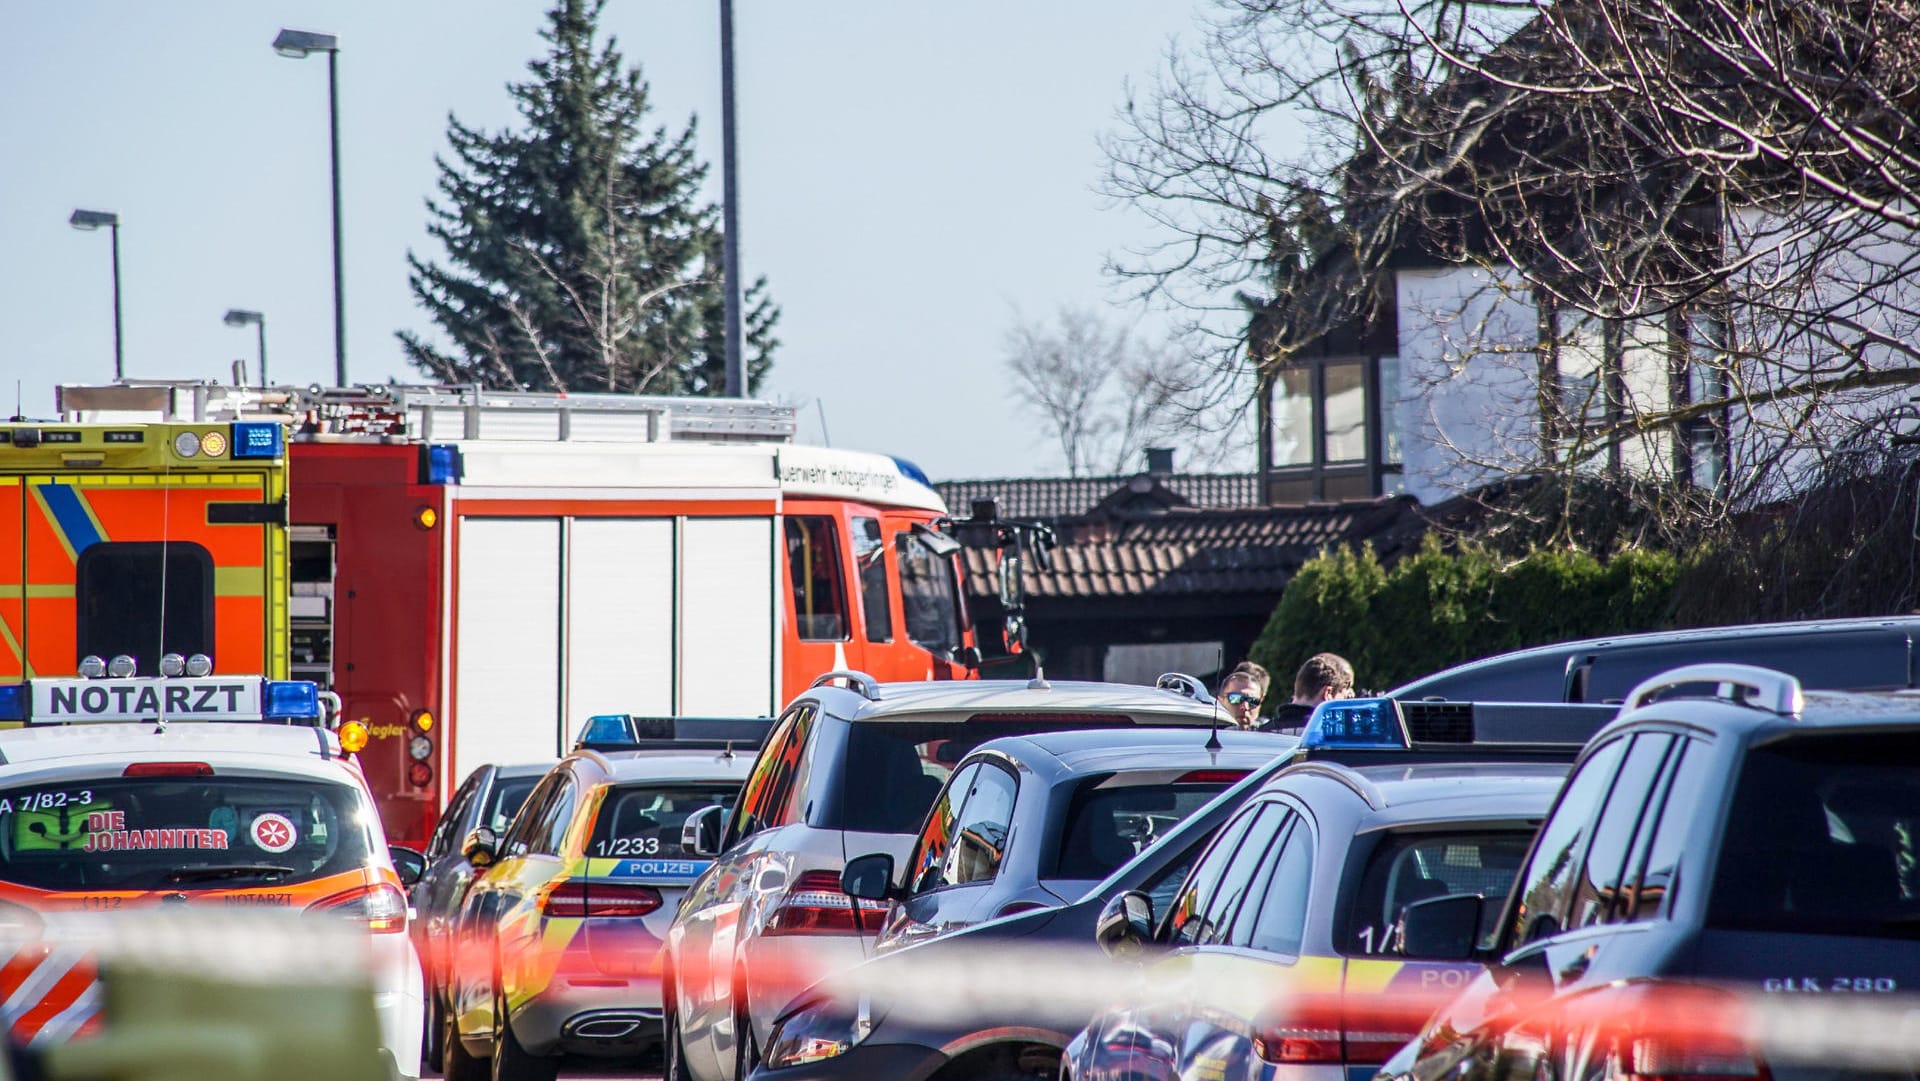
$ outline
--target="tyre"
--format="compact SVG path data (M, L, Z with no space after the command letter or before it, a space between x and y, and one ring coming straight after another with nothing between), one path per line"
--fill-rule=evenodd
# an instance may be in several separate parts
M734 1081L745 1081L760 1063L760 1056L749 1015L743 1002L737 1005L734 1023L735 1039L735 1068Z
M488 1081L489 1073L487 1061L469 1053L459 1037L452 1011L442 1009L440 1013L439 1040L441 1047L441 1069L446 1081Z
M511 1022L503 1009L497 1014L496 1029L492 1060L492 1081L556 1081L561 1060L556 1056L537 1056L526 1051L515 1036Z
M686 1065L684 1046L674 1005L676 997L670 978L663 979L662 992L662 1081L692 1081Z
M429 1064L438 1062L443 1058L444 1017L447 1012L437 992L430 989L427 994L426 1013L423 1026L422 1039L422 1063Z

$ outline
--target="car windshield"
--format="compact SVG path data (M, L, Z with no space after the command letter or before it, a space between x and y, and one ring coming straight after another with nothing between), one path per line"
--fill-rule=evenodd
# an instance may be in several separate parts
M488 797L483 815L477 820L477 825L489 827L498 837L504 833L542 775L535 774L530 776L505 778L495 782Z
M81 777L0 788L0 880L37 889L57 891L154 890L185 891L296 883L362 868L371 863L373 813L363 794L351 785L303 779L212 776L113 777Z
M592 857L641 857L680 853L681 826L692 813L715 804L731 807L741 787L738 782L690 782L673 784L635 784L616 787L607 794L596 817L585 855Z
M910 834L918 831L949 773L972 749L988 740L1052 729L1126 727L1133 723L1124 715L1050 713L1028 715L1021 720L877 721L849 724L837 806L828 809L821 827L856 831Z
M1212 800L1227 785L1223 779L1205 783L1128 783L1126 775L1115 775L1083 785L1070 804L1053 877L1063 879L1101 879L1167 834L1173 827Z
M1920 938L1920 871L1914 856L1920 837L1920 758L1913 733L1839 734L1799 736L1749 751L1735 790L1709 902L1708 926L1725 929L1894 938Z
M1347 898L1345 932L1337 936L1347 956L1402 955L1396 930L1407 906L1417 901L1457 894L1477 894L1491 902L1483 906L1481 941L1489 943L1499 922L1500 903L1506 896L1528 851L1534 832L1528 829L1393 833L1383 836L1370 855L1356 890Z

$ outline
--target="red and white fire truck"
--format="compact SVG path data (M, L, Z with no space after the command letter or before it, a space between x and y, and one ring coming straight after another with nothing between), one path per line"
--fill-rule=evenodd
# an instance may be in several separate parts
M73 420L281 421L288 426L292 678L313 680L341 695L344 717L364 721L373 736L360 758L391 839L424 842L447 793L477 764L548 758L570 746L577 728L594 713L729 717L769 715L822 672L853 667L884 679L968 678L973 653L952 541L930 528L947 510L915 466L883 455L794 444L793 408L748 400L505 393L446 387L239 388L196 382L60 388L61 412Z

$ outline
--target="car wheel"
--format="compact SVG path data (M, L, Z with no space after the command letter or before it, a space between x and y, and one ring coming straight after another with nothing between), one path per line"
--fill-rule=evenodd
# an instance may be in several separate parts
M422 1063L434 1063L440 1061L443 1056L444 1018L447 1012L437 992L429 990L427 994L426 1013L422 1036Z
M441 1070L446 1081L488 1081L488 1065L486 1061L469 1053L459 1035L453 1011L442 1009L440 1015Z
M663 979L662 990L662 1054L663 1058L662 1081L691 1081L687 1066L684 1046L674 1005L676 997L670 977Z
M553 1081L557 1078L560 1062L557 1056L538 1056L527 1052L517 1039L502 1003L496 1015L496 1032L492 1060L492 1081Z
M749 1014L737 1006L734 1023L735 1039L735 1070L734 1081L745 1081L760 1063L760 1057Z

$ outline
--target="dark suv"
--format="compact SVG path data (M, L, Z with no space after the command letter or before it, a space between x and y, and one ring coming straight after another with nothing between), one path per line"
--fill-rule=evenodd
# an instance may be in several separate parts
M1428 955L1483 959L1491 966L1387 1065L1386 1074L1423 1078L1583 1077L1712 1073L1716 1078L1782 1081L1828 1074L1827 1063L1806 1062L1793 1047L1754 1043L1742 1009L1786 1006L1777 996L1796 995L1795 1006L1854 1004L1920 987L1920 866L1914 859L1920 826L1920 697L1909 694L1806 694L1793 676L1744 665L1699 665L1664 673L1630 692L1623 716L1596 736L1571 774L1507 899L1490 949L1474 948L1482 901L1468 896L1436 898L1408 907L1402 930L1408 947Z

